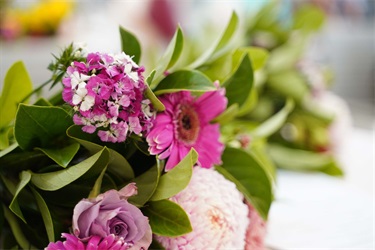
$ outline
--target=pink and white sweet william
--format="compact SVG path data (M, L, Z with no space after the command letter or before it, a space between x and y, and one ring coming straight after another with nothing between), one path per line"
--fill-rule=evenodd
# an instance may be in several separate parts
M114 55L96 52L88 54L85 62L74 61L67 70L67 75L63 80L64 89L63 92L63 99L72 106L75 112L73 119L74 123L78 125L83 125L82 130L88 133L93 133L96 131L101 140L107 142L123 142L132 133L139 135L147 134L152 126L154 115L150 100L144 97L144 92L146 88L143 75L144 68L139 66L127 55L123 52L119 54Z

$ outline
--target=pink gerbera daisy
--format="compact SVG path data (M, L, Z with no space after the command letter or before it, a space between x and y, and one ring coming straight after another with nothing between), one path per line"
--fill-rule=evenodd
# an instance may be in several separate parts
M210 168L215 164L220 164L224 146L219 140L220 135L219 128L219 124L213 124L209 122L224 111L227 105L227 100L224 89L219 89L215 91L209 91L198 97L192 96L190 92L184 91L162 95L159 100L165 105L166 110L158 114L154 122L154 125L147 137L150 153L154 155L159 155L160 160L168 158L165 169L167 171L171 169L193 148L199 153L198 164L205 168Z

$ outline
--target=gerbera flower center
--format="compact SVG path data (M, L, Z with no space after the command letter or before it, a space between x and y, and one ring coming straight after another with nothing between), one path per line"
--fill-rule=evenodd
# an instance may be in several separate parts
M177 117L177 136L179 139L187 144L194 144L198 136L200 128L200 124L198 115L193 107L189 105L181 105L179 108L179 113Z

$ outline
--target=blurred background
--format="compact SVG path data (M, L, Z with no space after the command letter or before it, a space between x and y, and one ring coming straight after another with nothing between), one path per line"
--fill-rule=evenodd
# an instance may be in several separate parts
M343 180L317 174L291 173L280 171L275 203L272 208L268 228L267 245L272 249L374 249L374 165L375 139L374 135L375 121L374 117L375 99L375 37L374 0L282 0L282 17L287 21L295 7L307 2L319 7L326 13L327 19L323 28L311 39L306 53L308 58L330 67L334 74L333 92L344 99L350 111L352 131L342 136L348 137L344 149L340 155L346 174ZM207 30L222 30L234 9L238 14L243 27L269 0L221 0L215 1L193 0L67 0L0 0L0 78L4 79L6 71L16 61L23 60L36 87L47 80L51 75L47 68L49 63L53 60L52 54L59 55L62 49L72 42L85 42L89 51L118 52L120 49L119 24L134 33L139 39L143 48L142 65L154 64L159 55L157 51L163 51L178 23L188 36L199 39L207 38Z
M7 70L15 60L24 60L35 85L42 83L50 76L47 67L51 60L51 53L58 55L61 49L73 41L80 41L85 42L90 50L102 50L110 52L119 51L120 47L118 31L118 25L122 25L137 35L141 42L145 51L151 47L160 47L161 51L174 32L176 25L180 24L185 33L201 36L209 26L216 26L218 30L225 25L232 11L236 10L242 21L247 20L268 1L264 0L209 1L187 0L174 1L170 0L144 0L138 1L122 0L65 0L1 0L0 9L1 13L0 28L1 43L0 50L0 73L3 78ZM284 14L286 19L295 6L300 5L304 2L310 2L323 9L328 14L328 19L323 29L313 38L308 52L308 56L319 62L329 65L333 71L336 78L332 90L347 101L352 111L354 125L369 128L373 125L374 89L374 52L374 0L282 0L285 9Z

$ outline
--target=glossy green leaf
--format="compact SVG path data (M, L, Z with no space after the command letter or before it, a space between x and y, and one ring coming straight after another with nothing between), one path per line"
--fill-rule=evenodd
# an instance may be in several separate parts
M134 196L129 198L129 201L134 204L138 206L143 206L146 202L150 200L150 199L154 193L159 182L160 174L160 168L159 161L157 161L157 164L141 175L132 180L132 182L135 182L138 190L138 194Z
M285 123L288 117L288 116L293 109L294 107L294 103L292 99L287 99L287 101L285 105L281 110L271 117L262 123L253 131L252 131L251 135L258 138L263 138L268 137L280 129Z
M183 34L180 27L178 27L165 52L161 59L158 62L156 70L155 79L157 83L164 72L174 66L181 54L183 47L184 40L183 38Z
M251 47L242 47L238 49L235 53L244 54L242 53L247 53L249 56L251 60L252 67L254 71L258 70L264 67L265 66L268 59L269 54L267 50L263 49L264 48L253 47L249 46Z
M134 173L132 168L127 160L121 154L116 151L112 149L108 149L110 153L110 162L107 169L125 180L129 180L134 178ZM69 137L75 140L88 150L92 154L96 153L103 149L103 146L97 144L90 141L91 135L87 134L82 131L80 126L73 125L66 132Z
M23 250L24 249L36 249L36 247L32 245L31 244L23 233L20 224L19 226L19 222L12 212L4 206L3 205L4 216L7 221L9 225L13 235L17 242Z
M139 42L137 38L130 32L121 27L119 29L120 33L122 50L123 51L132 58L134 62L138 64L140 60L141 56L141 47Z
M155 95L148 85L146 84L145 96L150 100L154 108L159 111L163 111L165 110L165 106L164 105Z
M109 151L107 148L103 148L101 151L75 165L65 169L53 172L37 174L32 172L31 182L37 187L43 190L50 191L57 190L71 183L79 178L87 172L92 168L96 166L101 166L101 169L108 164L109 158Z
M258 100L258 93L256 88L256 84L257 83L253 82L253 86L255 86L251 89L250 93L241 107L238 112L237 116L239 117L244 116L248 114L254 109L257 104Z
M301 103L304 99L309 93L309 90L306 84L304 79L295 71L287 71L280 73L271 75L268 80L267 84L272 90L277 92L287 98L290 97L294 99L297 103Z
M316 152L298 149L290 148L279 144L273 143L269 143L267 150L269 155L278 167L286 169L294 170L307 171L320 171L328 167L333 164L334 160L333 156Z
M103 168L103 169L101 173L95 182L95 183L88 197L89 198L94 198L98 196L101 192L102 181L105 173L107 169L107 167Z
M222 84L226 89L226 95L228 99L228 107L237 102L240 107L244 104L251 92L253 84L253 73L251 63L249 56L245 54L242 59L238 67L232 76Z
M189 91L198 92L204 92L209 91L216 90L211 80L206 76L198 71L181 70L170 74L163 79L156 88L154 92L157 95L176 92L185 90Z
M49 242L54 242L55 240L54 229L52 217L48 207L45 201L41 195L33 188L31 186L31 189L36 201L44 223L48 238Z
M41 151L46 154L49 158L56 162L59 165L64 168L66 168L70 162L74 157L78 151L80 147L80 143L72 143L72 144L63 148L58 148L60 149L54 148L36 148L36 149Z
M29 76L23 62L20 61L13 64L8 71L5 76L3 88L2 93L0 99L0 128L8 125L15 117L18 105L32 90L33 87Z
M260 163L256 160L254 156L240 149L227 147L224 151L222 158L223 163L221 167L215 168L229 180L235 183L239 191L241 191L249 201L257 210L262 217L266 220L272 201L272 183L267 173Z
M183 235L188 233L192 231L192 229L189 218L185 211L177 204L171 201L167 200L162 200L158 201L149 202L142 210L145 215L149 218L150 225L153 233L157 235L171 237L175 237Z
M31 106L20 104L17 112L14 132L17 142L22 149L26 150L35 147L44 147L51 144L59 135L64 135L66 130L73 122L71 117L64 109L57 107Z
M239 21L237 14L233 12L229 22L223 33L215 45L209 49L207 49L205 53L204 53L197 59L191 64L187 67L190 69L194 69L197 68L207 62L209 59L214 57L215 59L220 56L232 38L237 28L238 24L238 19Z
M194 164L197 162L198 156L197 152L192 148L188 154L171 170L166 173L160 177L159 183L153 195L150 200L153 201L161 200L169 198L177 194L187 187L190 181L192 175L193 169Z
M31 174L25 171L22 171L20 175L20 180L16 188L16 190L14 194L13 193L13 198L11 203L9 207L13 213L17 215L21 220L26 223L26 221L23 215L18 203L17 198L19 194L22 190L29 182L31 178Z
M249 151L256 159L256 160L260 162L262 166L269 175L269 176L273 183L277 182L276 181L276 174L277 169L274 163L270 157L267 152L267 148L268 142L266 139L261 139L256 141L254 140L251 144L250 142L250 147Z

